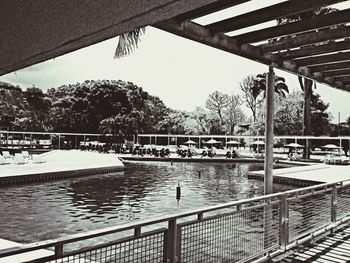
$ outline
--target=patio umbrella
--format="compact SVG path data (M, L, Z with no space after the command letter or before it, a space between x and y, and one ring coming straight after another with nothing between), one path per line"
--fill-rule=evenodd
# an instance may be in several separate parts
M286 145L285 146L285 147L296 148L302 148L306 147L297 143L291 143Z
M192 145L193 144L197 144L195 141L189 140L185 142L185 144Z
M212 139L204 143L209 144L216 144L221 142L214 140L216 139Z
M321 148L328 149L340 149L343 148L333 144L328 144L326 145L321 147Z
M229 141L225 144L232 145L237 145L241 144L237 141L233 140Z
M255 141L250 145L265 145L264 141Z

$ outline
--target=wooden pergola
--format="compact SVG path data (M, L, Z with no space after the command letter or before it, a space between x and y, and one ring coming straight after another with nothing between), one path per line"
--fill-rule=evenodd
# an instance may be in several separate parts
M350 27L350 1L332 0L291 0L269 5L263 8L220 20L204 25L194 22L195 19L251 1L249 0L144 0L86 1L20 0L16 1L6 0L0 3L0 16L2 20L0 27L0 76L18 69L49 59L107 39L140 27L150 25L185 38L237 55L265 64L269 67L267 97L265 184L267 193L271 193L272 177L273 115L273 98L274 68L287 71L305 78L305 107L309 107L310 95L313 80L341 90L350 91ZM291 23L269 27L235 35L229 34L230 32L304 12L335 4L341 2L349 2L349 8L333 13L311 17ZM304 123L304 134L308 135L307 121L310 117L310 109L308 108Z

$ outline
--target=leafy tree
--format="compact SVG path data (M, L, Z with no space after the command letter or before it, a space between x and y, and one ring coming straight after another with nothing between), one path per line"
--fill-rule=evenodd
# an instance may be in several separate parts
M329 134L330 122L331 117L329 113L325 111L329 108L329 104L322 101L319 94L313 94L311 98L311 133L315 135L316 136Z
M298 91L299 92L293 92L288 96L285 99L277 98L278 102L276 103L275 114L275 124L274 131L276 135L300 135L302 130L303 122L302 123L303 117L302 119L303 109L303 97L302 93Z
M242 103L240 96L232 94L229 98L229 102L227 106L224 110L224 115L226 126L226 134L230 134L233 135L234 133L235 128L239 123L243 123L245 120L245 115L240 107Z
M255 77L250 75L243 79L241 83L240 82L240 87L243 93L243 100L246 106L251 110L254 122L257 121L257 115L259 107L263 102L266 94L266 81L267 73L262 73L264 74L259 74ZM274 81L274 92L280 96L285 97L289 92L288 86L285 84L285 79L276 75Z
M209 98L207 99L205 104L207 108L217 114L219 121L219 125L218 127L220 135L223 131L224 119L223 112L230 102L230 97L226 94L222 93L218 91L215 91L209 95Z

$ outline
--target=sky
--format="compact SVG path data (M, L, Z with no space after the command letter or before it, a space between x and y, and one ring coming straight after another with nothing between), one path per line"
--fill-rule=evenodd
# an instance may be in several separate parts
M210 93L217 90L229 94L240 94L239 84L243 78L250 74L254 75L268 71L268 66L194 42L151 27L147 27L146 33L142 38L138 48L133 54L121 59L114 59L114 52L117 45L117 37L35 65L6 75L0 76L0 80L19 86L24 89L34 85L44 90L66 84L72 84L86 80L111 79L130 81L139 86L152 95L158 96L168 107L180 110L192 111L197 106L203 106ZM330 103L329 110L334 117L333 122L338 123L338 114L340 111L340 121L344 121L350 114L349 105L350 93L332 88L317 83L315 92L321 95L322 100ZM291 90L300 89L297 76L287 72L276 70L276 74L285 78L287 84ZM207 23L199 20L201 24Z

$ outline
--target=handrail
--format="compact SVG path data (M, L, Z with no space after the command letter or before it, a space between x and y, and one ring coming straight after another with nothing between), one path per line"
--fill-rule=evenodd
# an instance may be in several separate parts
M96 237L138 228L178 219L181 218L198 215L209 212L236 206L236 207L240 207L245 204L269 199L286 197L286 196L319 189L327 190L338 186L350 181L350 179L331 183L325 183L298 189L289 190L284 192L275 193L267 195L225 203L204 208L163 216L156 219L147 219L111 227L89 231L83 234L77 234L66 237L38 242L15 247L10 249L0 250L0 258L3 257L31 251L75 242ZM319 191L313 193L317 194ZM299 195L301 198L303 195Z

